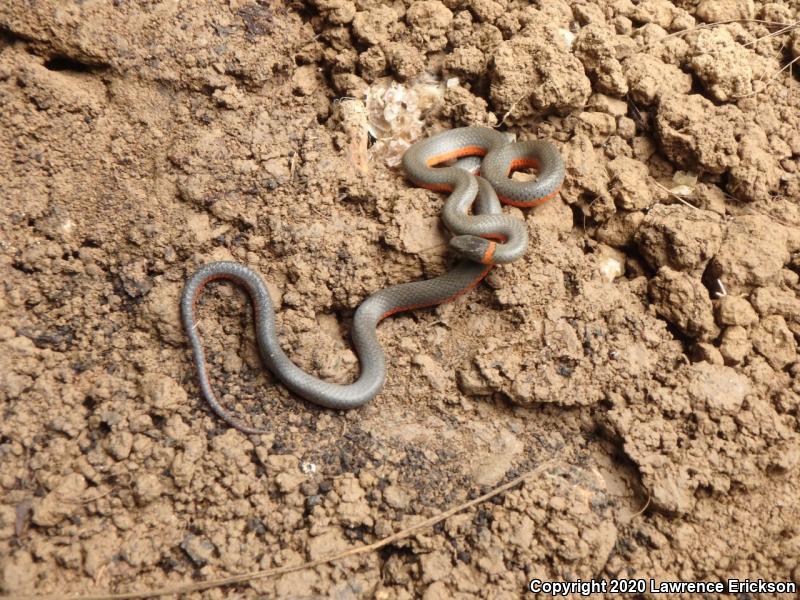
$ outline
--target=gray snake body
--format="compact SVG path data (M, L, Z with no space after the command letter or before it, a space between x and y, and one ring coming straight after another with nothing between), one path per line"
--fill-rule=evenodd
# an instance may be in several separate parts
M200 267L186 283L181 300L182 321L189 338L198 372L201 392L215 413L232 426L245 433L262 433L266 431L243 424L218 403L210 383L205 355L195 320L195 303L207 282L223 278L243 287L252 300L258 345L265 364L289 389L315 404L334 409L352 409L364 404L380 393L386 377L385 359L375 328L383 318L402 311L448 302L476 286L495 264L511 262L523 254L527 246L527 231L523 223L501 212L501 202L518 206L534 206L556 195L564 176L563 161L553 145L543 141L509 143L504 134L488 128L468 127L448 131L416 143L404 154L403 165L409 179L422 187L451 192L443 212L444 223L455 234L450 244L462 258L451 270L439 277L387 287L369 296L357 309L353 320L352 341L361 366L358 380L342 386L319 379L298 368L281 349L277 335L271 298L261 277L248 267L236 262L213 262ZM467 156L484 156L480 166L481 177L456 166L434 168L437 164ZM511 171L530 166L538 168L537 180L523 183L509 179Z

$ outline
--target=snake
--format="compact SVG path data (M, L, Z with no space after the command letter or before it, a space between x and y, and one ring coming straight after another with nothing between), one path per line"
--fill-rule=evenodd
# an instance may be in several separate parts
M431 190L450 193L441 213L444 224L454 234L449 245L460 258L448 272L434 278L389 286L370 295L355 309L351 337L360 366L359 378L348 384L331 383L304 372L284 353L279 341L273 305L265 283L259 274L243 264L231 261L217 261L200 266L186 282L180 304L182 323L188 335L202 395L214 413L234 428L246 434L262 434L270 430L253 427L238 419L219 403L211 385L206 358L195 317L196 303L206 285L214 280L228 280L244 289L252 303L258 348L265 366L288 388L301 397L321 407L344 410L360 407L378 395L386 380L386 359L377 335L377 325L384 319L397 313L437 305L451 301L477 286L495 264L505 264L520 258L527 248L527 229L523 222L502 212L502 203L523 208L539 205L557 195L565 174L564 163L556 147L544 139L510 143L506 134L486 127L461 127L440 133L412 144L403 155L402 164L407 178L416 185ZM535 181L519 181L511 178L512 171L532 167L538 171ZM479 157L479 175L474 171L476 164L472 157Z

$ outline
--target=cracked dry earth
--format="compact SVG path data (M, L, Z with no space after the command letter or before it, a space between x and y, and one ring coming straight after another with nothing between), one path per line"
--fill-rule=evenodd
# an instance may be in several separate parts
M7 595L141 590L294 564L382 538L551 460L543 475L381 551L191 597L512 598L524 596L528 578L800 579L800 108L798 3L743 0L622 0L546 1L491 0L127 1L9 1L0 4L0 407L0 592ZM371 147L365 164L353 162L354 139L337 97L360 98L385 77L409 87L422 76L442 81L442 95L421 114L420 133L479 123L558 144L568 168L561 196L536 210L510 211L526 221L532 244L523 260L494 270L484 285L450 305L393 316L378 331L390 361L386 389L367 406L345 414L318 408L290 395L260 365L246 297L228 284L212 285L198 306L215 387L227 407L270 434L246 437L216 418L200 398L177 306L183 283L196 266L214 259L238 259L265 275L276 301L281 342L300 366L330 380L349 381L359 370L347 336L353 312L363 298L383 286L438 275L451 261L439 223L442 195L412 187Z

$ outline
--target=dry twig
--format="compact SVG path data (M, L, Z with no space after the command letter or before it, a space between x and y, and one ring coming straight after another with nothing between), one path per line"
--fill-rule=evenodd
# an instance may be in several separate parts
M696 206L685 200L682 196L673 192L657 181L654 180L654 184L672 196L677 199L682 203L696 210L701 210Z

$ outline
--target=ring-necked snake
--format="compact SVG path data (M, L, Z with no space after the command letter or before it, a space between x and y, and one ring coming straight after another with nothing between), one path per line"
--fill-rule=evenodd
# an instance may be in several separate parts
M192 346L202 394L216 414L235 428L246 433L261 433L265 431L242 423L219 404L211 387L205 356L195 320L195 304L205 285L214 280L225 279L242 286L252 299L258 345L265 364L288 388L313 403L335 409L349 409L361 406L377 395L385 382L385 358L375 329L381 320L398 312L435 305L452 300L476 286L495 264L512 262L523 254L527 246L527 231L523 223L501 212L501 202L520 207L534 206L554 197L564 178L564 163L555 146L545 141L509 142L505 134L483 127L466 127L447 131L413 144L403 156L403 166L408 178L421 187L450 193L443 210L443 222L454 235L449 244L464 258L451 270L436 278L387 287L368 297L357 309L353 320L352 341L361 366L360 375L354 383L343 385L326 382L308 374L296 366L281 349L277 335L272 304L265 284L259 275L244 265L234 262L213 262L200 267L188 280L181 299L182 320ZM534 167L539 174L534 181L522 182L509 178L513 170ZM482 156L479 177L459 165L458 158ZM437 166L456 159L455 166Z

